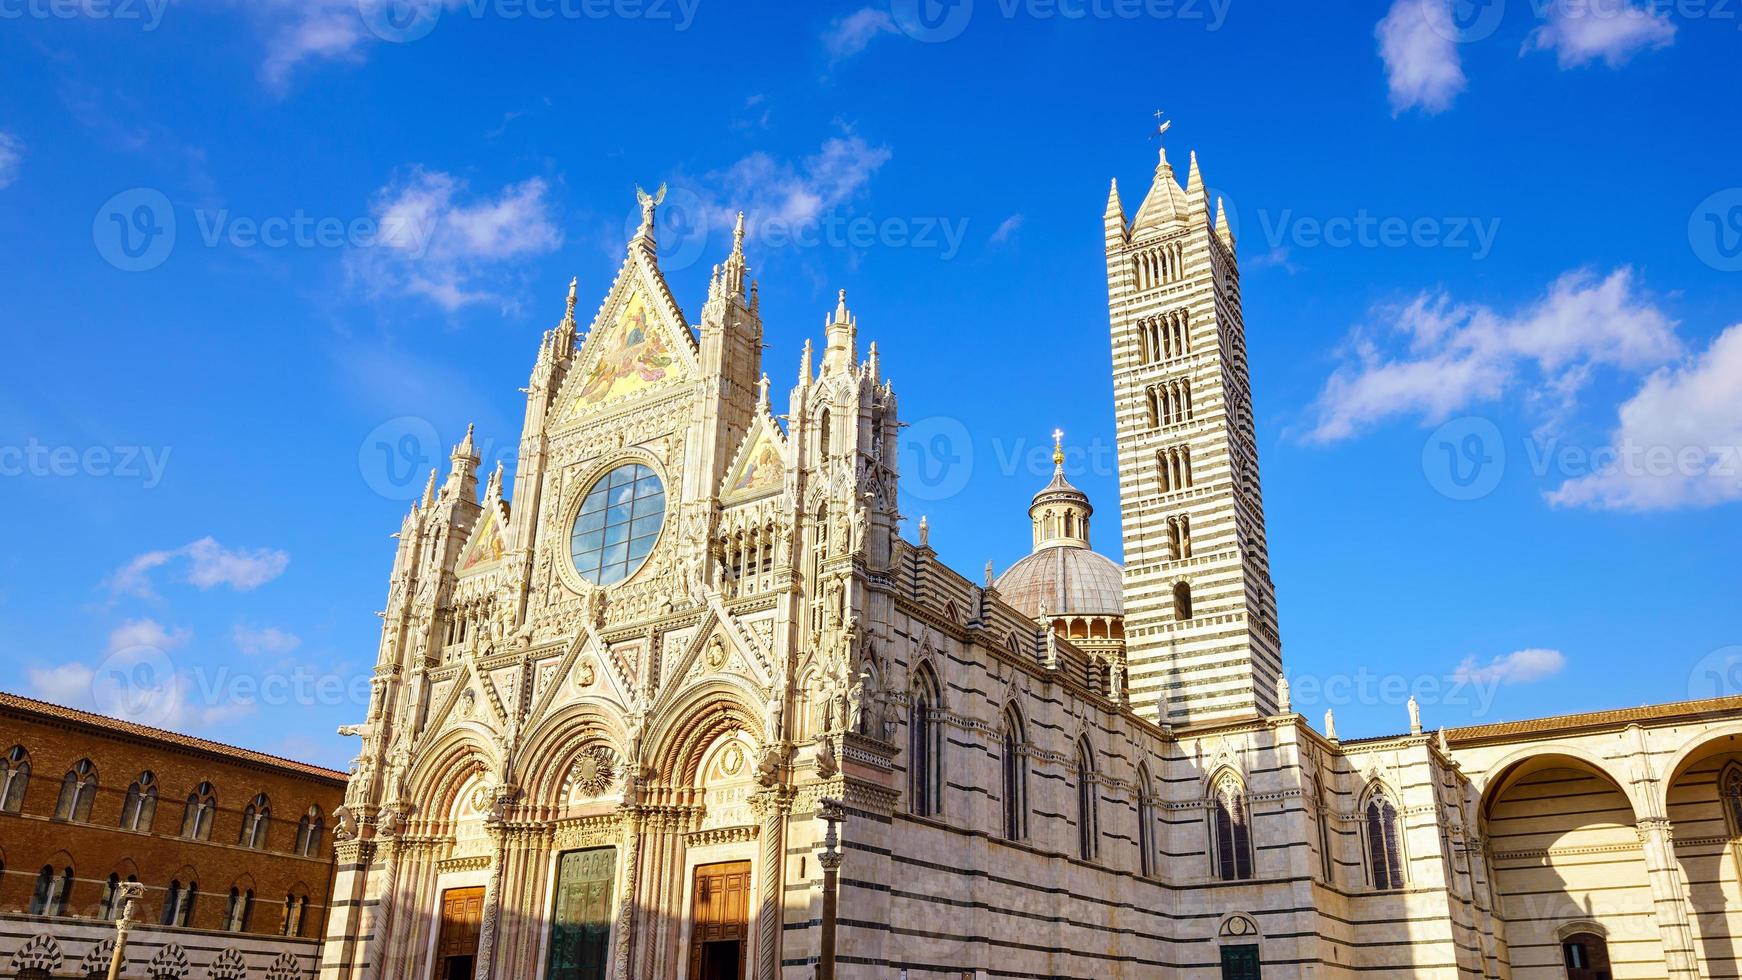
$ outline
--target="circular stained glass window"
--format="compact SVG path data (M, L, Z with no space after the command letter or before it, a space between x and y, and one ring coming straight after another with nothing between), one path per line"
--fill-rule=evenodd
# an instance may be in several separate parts
M661 529L665 512L665 495L662 483L650 468L641 464L629 464L613 469L598 480L585 497L576 517L571 537L571 555L577 572L590 584L606 586L621 582L639 570L651 551Z

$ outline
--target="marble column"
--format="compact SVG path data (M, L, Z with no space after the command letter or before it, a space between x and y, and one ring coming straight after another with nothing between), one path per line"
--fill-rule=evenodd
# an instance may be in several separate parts
M1671 822L1666 818L1646 818L1638 822L1637 829L1644 853L1656 917L1661 935L1667 975L1672 980L1700 980L1683 878L1674 852Z
M781 786L759 792L752 800L752 808L760 817L760 909L758 917L757 962L753 976L758 980L779 980L781 941L783 933L786 825L792 805L792 795Z
M495 980L494 962L502 888L507 834L500 820L487 820L485 829L490 841L490 861L483 900L481 925L473 980Z

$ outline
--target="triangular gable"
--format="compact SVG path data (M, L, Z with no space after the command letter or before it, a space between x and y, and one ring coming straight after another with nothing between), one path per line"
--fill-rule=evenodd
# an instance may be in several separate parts
M697 371L697 353L694 339L656 268L633 250L580 350L577 363L564 387L561 419L567 421L642 393L689 380Z
M740 447L721 492L723 498L747 498L760 496L777 491L784 485L786 462L784 442L779 427L765 416L760 416Z
M495 563L506 555L506 544L503 528L505 521L505 507L499 504L494 507L486 507L463 551L457 570L460 574Z

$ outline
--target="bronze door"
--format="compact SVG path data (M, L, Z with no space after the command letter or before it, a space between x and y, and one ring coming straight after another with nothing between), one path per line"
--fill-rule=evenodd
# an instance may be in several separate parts
M558 877L550 927L550 944L546 980L604 980L612 918L612 896L615 873L615 848L567 852L559 858Z
M441 905L442 917L436 952L435 980L469 980L473 977L478 949L485 889L481 887L450 889L443 893Z
M745 975L751 881L751 866L748 861L698 867L695 876L689 980L742 980Z

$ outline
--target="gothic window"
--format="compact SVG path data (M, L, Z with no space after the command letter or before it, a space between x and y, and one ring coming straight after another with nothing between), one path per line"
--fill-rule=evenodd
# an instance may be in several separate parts
M1156 389L1150 388L1146 393L1149 426L1155 429L1161 422L1161 414L1158 395Z
M1193 598L1190 584L1184 581L1173 584L1173 598L1174 616L1177 621L1183 622L1193 618Z
M284 913L281 928L281 935L288 937L301 937L308 904L308 895L293 892L286 895Z
M1383 788L1375 786L1364 808L1364 833L1372 885L1377 889L1402 889L1405 885L1404 867L1401 858L1396 808Z
M1170 549L1170 555L1173 560L1181 560L1191 557L1192 552L1189 516L1181 515L1169 518L1167 524Z
M254 849L263 849L267 842L268 831L270 826L270 806L266 794L259 794L244 809L238 843L242 846Z
M107 878L99 907L99 918L106 920L113 920L118 912L116 899L121 880L117 873L111 873Z
M56 819L67 820L88 821L98 786L96 769L89 759L82 759L64 777L56 811Z
M1243 784L1230 773L1218 781L1214 790L1212 838L1215 876L1224 881L1250 880L1252 876L1252 853L1248 812Z
M1141 874L1153 877L1157 872L1158 856L1156 846L1155 824L1157 817L1152 794L1153 783L1146 764L1140 764L1137 776L1137 794L1138 842Z
M1023 751L1025 740L1021 718L1015 707L1011 706L1005 713L1002 740L1002 769L1001 792L1003 807L1003 831L1006 839L1016 841L1026 837L1027 812L1026 787L1027 766Z
M30 777L31 767L28 752L20 745L12 748L0 765L0 806L0 812L16 814L21 812L25 794Z
M820 413L818 431L819 435L818 442L819 458L826 459L830 454L832 449L831 414L826 408Z
M190 925L197 896L197 883L190 881L184 888L179 879L173 879L166 890L160 923L167 926L178 926L185 927Z
M941 745L941 728L938 717L940 701L939 689L929 669L922 667L914 687L909 726L909 773L910 809L915 815L932 816L940 812L939 795L941 788L939 753Z
M187 799L184 810L184 817L181 834L185 838L196 840L209 840L216 807L215 796L210 782L201 782Z
M253 902L253 893L251 889L242 891L232 886L229 893L223 930L230 932L242 932L247 930Z
M57 872L55 868L45 865L38 875L29 910L32 916L59 916L64 915L74 878L74 870L70 865Z
M1077 816L1080 858L1086 861L1093 860L1097 854L1099 834L1095 793L1095 769L1092 750L1086 740L1079 743L1077 755Z
M299 821L295 845L295 853L300 856L311 857L318 856L323 830L322 809L317 805L311 805L306 813Z
M158 792L154 774L146 770L129 786L122 811L120 827L125 830L150 833L153 825Z

